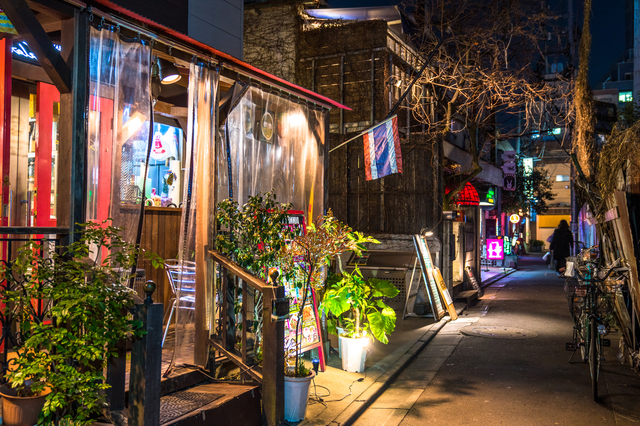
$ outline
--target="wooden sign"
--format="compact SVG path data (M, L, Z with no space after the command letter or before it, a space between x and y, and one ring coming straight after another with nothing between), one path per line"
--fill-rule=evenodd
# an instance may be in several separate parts
M483 296L483 292L477 280L473 274L471 267L467 266L465 269L466 272L469 280L472 286L478 293L478 297L482 297Z
M420 286L422 282L422 275L415 276L416 269L418 260L418 257L416 256L413 267L408 290L407 288L405 304L403 312L402 319L406 319L409 313L414 312L415 304L416 299L419 292ZM433 314L428 314L423 316L429 317ZM413 281L417 278L417 282Z
M454 306L453 301L447 288L441 273L438 268L434 268L433 271L440 295L444 301L452 321L458 318L456 310Z
M439 295L438 287L433 275L433 266L427 243L425 237L417 233L413 238L421 268L423 278L426 284L426 290L434 317L436 320L440 320L445 314L445 310ZM410 288L407 294L411 294L413 289Z

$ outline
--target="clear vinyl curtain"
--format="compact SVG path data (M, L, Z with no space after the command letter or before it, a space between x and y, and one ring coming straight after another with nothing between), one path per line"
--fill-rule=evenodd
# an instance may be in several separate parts
M293 209L303 211L308 222L324 212L324 151L326 111L305 103L296 102L279 93L268 92L256 87L250 87L229 113L226 122L220 130L218 163L217 167L219 180L217 200L228 198L230 194L241 205L247 202L249 196L274 190L278 201L292 203Z
M204 252L206 246L213 247L214 229L214 193L213 189L214 173L215 106L219 75L217 71L198 64L191 64L189 82L188 126L185 161L183 211L180 228L179 255L180 266L184 274L177 289L176 321L174 362L178 365L185 364L195 364L194 355L195 333L195 309L203 309L207 318L211 318L212 291L196 295L196 280L205 280L204 288L209 289L211 284L212 264ZM195 276L189 276L186 272L192 264L189 262L195 262Z
M87 220L102 222L108 218L113 218L112 225L124 228L124 239L135 243L139 219L143 184L146 177L145 163L148 143L151 112L149 78L151 49L139 40L125 41L113 27L92 28L90 44L90 69L89 140L87 146Z

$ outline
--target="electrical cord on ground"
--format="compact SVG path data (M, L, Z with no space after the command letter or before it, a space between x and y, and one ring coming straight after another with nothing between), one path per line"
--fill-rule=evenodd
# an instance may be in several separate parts
M331 391L327 387L320 385L315 385L315 379L313 379L314 391L310 398L313 403L312 405L316 403L321 403L326 409L326 403L333 402L339 402L352 395L352 386L357 382L363 382L366 378L366 369L363 376L365 377L361 377L354 380L352 382L349 386L349 393L345 395L338 399L327 400L323 399L331 395ZM329 393L326 395L317 395L317 387L324 388Z

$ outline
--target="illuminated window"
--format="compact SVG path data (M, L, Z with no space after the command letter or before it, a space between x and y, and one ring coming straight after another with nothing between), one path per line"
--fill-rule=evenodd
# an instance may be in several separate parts
M556 175L556 181L559 182L565 182L570 181L570 176L566 175Z
M632 92L630 91L626 91L624 92L619 92L619 102L632 102L633 100Z

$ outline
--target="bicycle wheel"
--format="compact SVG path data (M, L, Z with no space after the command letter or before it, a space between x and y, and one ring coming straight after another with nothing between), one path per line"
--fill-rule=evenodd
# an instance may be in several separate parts
M600 356L597 325L595 316L590 318L589 341L589 362L592 381L592 393L594 401L597 401L598 397L598 380Z

